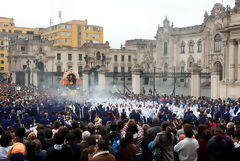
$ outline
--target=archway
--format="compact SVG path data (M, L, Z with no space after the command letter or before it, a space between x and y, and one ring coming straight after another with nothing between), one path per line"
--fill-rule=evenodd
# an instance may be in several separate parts
M214 63L214 68L217 73L218 76L219 74L219 80L222 80L222 66L221 62L217 61Z
M44 64L42 62L38 62L37 66L40 71L43 72L44 72Z

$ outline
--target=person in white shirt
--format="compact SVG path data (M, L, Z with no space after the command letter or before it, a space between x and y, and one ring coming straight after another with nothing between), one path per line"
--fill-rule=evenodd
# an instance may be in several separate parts
M7 160L7 154L10 148L11 148L12 143L11 139L12 141L12 138L10 134L4 134L1 136L0 143L0 160Z
M198 141L196 139L192 138L193 134L192 128L190 127L188 127L184 129L184 132L186 136L184 139L174 146L174 150L179 156L179 160L182 161L197 161L197 151L199 147Z

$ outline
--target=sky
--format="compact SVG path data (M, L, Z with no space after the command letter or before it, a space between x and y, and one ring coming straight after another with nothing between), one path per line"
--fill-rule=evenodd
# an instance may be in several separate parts
M89 25L98 25L104 27L104 42L109 41L111 48L120 48L121 44L124 44L126 40L137 39L154 39L158 26L163 26L163 19L167 16L170 22L173 23L174 27L182 27L202 24L206 10L209 14L215 3L223 3L224 6L229 5L232 9L234 6L235 0L2 0L1 3L0 17L5 17L14 18L15 26L28 27L48 27L50 24L50 17L55 25L59 22L59 11L62 11L62 22L66 22L74 19L83 20L87 19Z

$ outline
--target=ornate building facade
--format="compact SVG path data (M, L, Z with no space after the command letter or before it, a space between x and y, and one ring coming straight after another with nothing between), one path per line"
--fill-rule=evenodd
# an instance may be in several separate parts
M224 98L229 97L238 98L240 95L240 48L239 44L240 32L240 0L236 0L234 9L231 9L228 5L225 9L220 3L215 4L210 15L206 11L204 15L204 20L201 25L191 26L180 28L174 27L166 17L163 22L163 26L158 28L155 38L157 40L130 40L126 41L126 48L135 48L142 57L138 55L138 62L141 66L143 71L148 72L149 70L153 73L155 67L156 72L169 73L177 72L178 73L183 73L192 72L192 68L197 66L197 67L202 73L211 74L211 78L207 78L201 81L207 81L211 82L211 98ZM174 81L171 79L159 79L159 84L170 84ZM186 82L190 85L191 83L191 79L178 79L179 84ZM147 62L152 62L146 66Z

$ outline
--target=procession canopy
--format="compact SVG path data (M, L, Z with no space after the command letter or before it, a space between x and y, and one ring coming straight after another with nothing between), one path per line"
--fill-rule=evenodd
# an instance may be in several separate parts
M72 86L76 85L78 86L82 85L82 82L79 76L78 72L71 68L72 69L69 69L65 72L64 73L62 78L59 84L62 86L64 85L68 86L68 85Z

